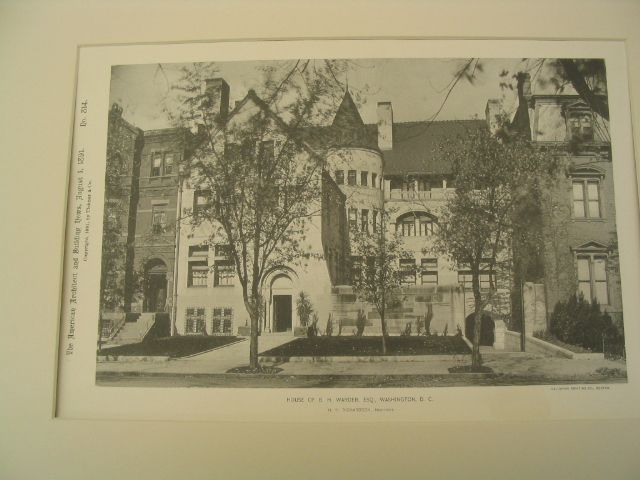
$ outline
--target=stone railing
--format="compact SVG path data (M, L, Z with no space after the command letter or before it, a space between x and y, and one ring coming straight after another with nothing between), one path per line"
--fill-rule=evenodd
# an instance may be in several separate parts
M137 323L140 341L144 340L144 339L150 330L153 326L155 322L155 313L143 313L138 320Z
M119 331L125 323L127 317L123 314L103 314L101 325L101 329L100 336L103 341L109 340L115 336Z
M408 190L396 189L388 190L385 195L385 200L415 201L426 200L444 200L447 196L454 192L454 189L450 188L446 189L439 188L435 189L420 191L422 190Z

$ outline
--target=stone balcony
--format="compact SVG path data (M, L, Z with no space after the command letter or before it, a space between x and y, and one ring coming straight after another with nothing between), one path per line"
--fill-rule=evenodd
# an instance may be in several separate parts
M385 191L385 200L404 201L437 200L444 200L449 195L454 193L455 189L451 188L436 188L429 190L410 190L394 189Z

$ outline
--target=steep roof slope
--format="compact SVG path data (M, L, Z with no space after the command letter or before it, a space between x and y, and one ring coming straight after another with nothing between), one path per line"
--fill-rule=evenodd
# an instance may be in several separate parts
M404 175L414 173L446 174L451 172L451 167L439 151L439 147L449 143L460 137L466 136L469 132L487 128L485 120L452 120L448 121L418 122L395 123L393 127L393 149L384 153L384 175ZM376 125L369 125L370 128L376 129Z

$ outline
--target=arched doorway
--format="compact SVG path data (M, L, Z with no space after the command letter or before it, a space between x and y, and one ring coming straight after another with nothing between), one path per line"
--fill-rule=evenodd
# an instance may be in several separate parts
M495 324L490 313L483 310L481 318L480 345L485 346L493 346L495 337L494 339ZM465 318L465 335L469 340L473 342L474 336L475 313L472 313Z
M272 332L282 332L291 331L293 327L293 282L287 274L281 273L274 276L271 285L271 306Z
M166 308L167 292L167 265L160 259L153 259L147 262L145 269L144 308L144 312L164 312Z

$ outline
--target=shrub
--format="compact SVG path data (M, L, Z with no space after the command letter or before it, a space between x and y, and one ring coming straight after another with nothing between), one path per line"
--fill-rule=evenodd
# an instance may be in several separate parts
M605 314L609 319L603 335L603 350L605 357L613 359L626 357L625 343L624 338L624 327L621 321L617 327L612 321L606 311Z
M418 318L416 322L416 335L418 335L418 336L422 335L423 323L420 316Z
M330 337L332 336L333 332L333 321L332 316L333 315L329 314L325 331L325 336Z
M596 374L597 373L604 376L613 377L626 377L626 372L623 370L619 368L614 368L602 367L597 369L596 370Z
M401 332L401 336L411 336L412 326L411 322L407 322L405 326L405 328L403 332Z
M359 337L363 336L364 330L366 326L367 317L364 311L365 310L360 309L357 314L356 323L356 331L355 335Z
M583 347L592 351L603 352L603 344L617 345L624 344L623 335L613 323L611 317L605 312L601 312L600 306L596 301L588 302L581 293L578 297L575 293L565 302L558 302L550 318L549 332L563 342Z
M314 337L318 336L318 329L317 325L319 320L318 314L314 312L312 316L312 320L311 324L307 327L307 336L310 337Z
M297 299L296 306L297 313L300 320L300 326L306 327L309 323L309 321L313 312L313 307L309 297L304 291L300 291Z
M460 325L458 324L456 327L456 332L455 336L458 337L462 337L462 330Z

